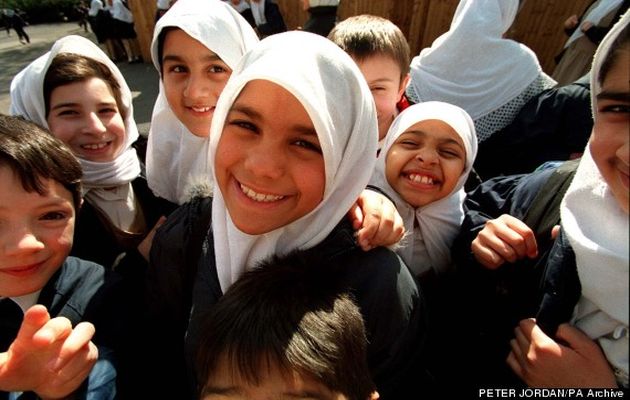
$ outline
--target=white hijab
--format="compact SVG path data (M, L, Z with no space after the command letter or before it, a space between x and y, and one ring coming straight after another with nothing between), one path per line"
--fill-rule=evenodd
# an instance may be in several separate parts
M162 81L160 81L158 97L154 106L147 148L147 177L149 186L156 195L175 203L181 204L188 200L190 188L201 183L211 186L211 174L208 168L206 155L201 149L209 139L193 135L178 119L168 104ZM179 0L157 21L151 48L152 59L156 69L161 72L161 64L158 53L159 38L162 30L168 27L177 27L218 55L233 70L244 53L258 42L257 35L245 19L226 3L218 0Z
M252 1L251 0L250 5L255 22L257 26L261 25L266 23L265 10L265 0L261 0L257 2L256 1Z
M561 204L561 219L563 228L575 253L578 273L582 289L582 296L577 305L574 324L592 338L598 340L608 360L612 365L628 374L628 327L629 311L628 304L629 290L628 286L629 270L629 216L621 209L592 158L588 144L576 174ZM596 97L601 91L599 76L602 64L608 55L611 45L624 27L630 23L630 13L626 13L602 41L595 55L591 73L591 94L593 110L596 110Z
M139 136L136 124L133 118L132 96L130 90L119 69L99 47L88 39L78 36L72 35L61 38L54 43L50 51L35 60L16 75L12 81L10 92L11 98L10 115L20 115L47 128L44 95L44 79L49 66L56 55L63 53L69 53L81 55L98 61L106 65L110 70L120 86L122 110L126 116L124 120L126 134L125 143L120 154L111 162L94 162L79 158L83 171L82 182L86 188L103 188L121 186L130 182L140 175L141 170L136 151L132 146Z
M260 42L259 46L246 55L234 72L219 101L212 124L209 153L210 162L214 164L217 147L228 111L247 82L256 79L264 79L280 85L294 95L304 107L313 122L322 150L325 166L326 181L323 199L314 210L292 223L262 235L249 235L237 230L226 209L221 192L216 190L212 208L212 224L217 269L221 288L225 291L246 269L273 254L283 254L293 250L313 247L323 240L342 219L368 183L375 161L372 155L376 152L378 132L375 107L368 87L358 67L346 53L326 38L307 32L293 31L272 36Z
M502 37L514 21L519 5L519 0L461 0L455 12L449 31L437 38L429 48L425 48L411 62L411 84L421 101L441 101L456 105L466 110L474 121L504 105L522 93L541 74L541 68L535 53L523 44Z
M566 48L575 40L584 35L580 27L581 24L587 21L592 23L594 26L598 25L603 18L620 6L623 0L599 0L597 3L592 5L589 12L582 19L572 34L567 41L564 47Z
M464 215L462 204L465 198L464 184L472 168L477 152L477 140L473 121L463 109L447 103L433 101L415 104L406 109L395 119L386 136L383 148L378 159L371 184L379 188L392 198L403 220L405 228L408 233L401 247L396 250L413 272L417 275L432 267L438 274L447 270L451 262L450 247L460 228ZM412 126L424 120L440 120L452 127L462 139L466 153L465 169L451 193L444 198L419 208L411 207L388 183L385 172L388 152L399 136ZM419 228L413 228L416 220Z

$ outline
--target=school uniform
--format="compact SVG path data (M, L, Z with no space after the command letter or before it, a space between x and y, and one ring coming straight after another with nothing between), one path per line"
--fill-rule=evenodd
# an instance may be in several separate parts
M158 196L180 206L192 197L190 190L202 184L209 188L213 185L205 154L201 150L209 138L193 135L173 112L167 101L163 83L160 82L159 93L154 106L148 139L146 163L147 167L147 178L150 189ZM252 27L227 3L217 0L210 0L201 2L193 0L178 0L156 24L151 45L151 54L154 67L161 73L161 61L158 53L159 39L163 30L170 27L179 28L220 57L233 70L242 56L258 42L258 38Z
M339 2L339 0L310 0L309 3L310 7L308 8L309 18L304 25L302 29L305 31L315 33L327 37L331 30L333 29L337 22L337 13Z
M287 28L283 17L279 7L273 0L262 0L259 2L250 1L250 6L251 10L256 26L256 28L262 38L271 35L287 31Z
M403 398L423 389L418 381L424 378L421 366L424 338L422 300L412 276L404 263L391 250L380 248L363 254L354 242L352 231L345 220L347 211L368 183L376 159L364 155L376 153L377 129L375 109L366 83L352 59L330 41L319 36L302 32L291 32L274 36L264 41L247 55L234 72L223 93L213 119L208 150L210 161L214 159L228 111L243 87L253 79L266 79L282 86L299 99L313 121L326 165L326 194L316 209L295 221L261 235L247 235L236 228L228 214L221 190L215 190L213 200L206 200L206 207L210 207L211 219L205 227L205 238L191 292L183 293L184 300L179 300L177 295L186 285L179 279L182 262L190 251L187 241L194 229L192 223L199 220L198 211L203 209L199 202L182 206L157 232L151 252L151 276L149 280L147 303L155 308L149 313L155 320L153 326L168 326L175 339L184 337L187 358L183 358L183 346L170 352L177 365L193 365L196 343L201 335L208 334L200 330L201 315L217 301L242 272L275 254L285 254L296 249L326 255L332 264L339 266L339 274L331 277L352 288L364 316L368 333L368 357L371 371L383 399ZM337 114L342 107L352 114ZM276 61L280 58L288 60L279 66ZM176 291L166 291L166 287L174 287ZM166 293L175 293L174 301Z

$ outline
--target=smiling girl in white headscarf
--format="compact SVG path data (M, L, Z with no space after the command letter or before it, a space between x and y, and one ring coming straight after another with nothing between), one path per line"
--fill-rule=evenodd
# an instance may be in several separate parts
M372 180L373 185L383 190L395 203L404 221L407 236L396 251L418 277L430 272L438 274L448 271L451 261L451 245L460 228L464 215L462 206L465 196L463 187L470 172L477 152L477 141L473 123L469 115L459 107L440 102L426 102L411 106L397 117L390 128Z
M213 121L207 155L214 168L215 196L212 202L212 218L196 276L186 336L188 347L193 353L200 331L200 317L242 273L273 255L301 251L305 257L318 257L338 269L338 274L329 277L353 289L363 313L370 338L369 357L371 371L381 393L396 398L411 387L396 382L416 383L410 374L414 373L422 340L419 296L413 278L402 261L391 251L382 247L364 253L354 242L352 228L344 216L367 184L376 159L365 155L376 153L377 125L375 109L369 90L357 66L348 55L330 41L320 36L302 32L288 32L266 39L246 55L234 72L219 101ZM168 248L170 227L167 221L166 229L156 235L152 256L159 260L174 259ZM168 266L156 265L155 273L168 273Z
M150 188L156 195L178 204L182 204L191 197L190 188L202 183L208 186L212 185L205 157L200 151L207 139L214 110L219 96L231 73L243 55L259 41L256 34L249 24L227 3L217 0L178 0L156 24L151 49L153 63L161 76L159 93L153 111L147 151L147 176Z
M139 137L133 114L131 92L119 70L97 46L87 39L77 36L68 36L56 41L51 50L31 63L14 78L11 84L11 114L20 115L47 128L70 147L81 163L83 171L82 182L85 202L80 211L75 232L73 255L111 267L124 252L131 265L142 261L135 250L163 213L162 205L147 188L145 179L141 174L141 164L133 145Z
M539 387L628 387L629 345L628 320L629 316L628 301L629 244L630 172L630 83L630 13L626 13L603 40L596 53L591 71L592 104L594 119L593 133L570 186L561 203L561 232L557 241L573 252L574 256L561 258L550 256L546 274L547 294L536 320L524 320L518 325L508 361L514 372L529 385ZM547 319L555 310L553 298L565 292L567 278L576 275L580 281L573 290L580 292L570 324L561 324L555 331L544 332L540 329L542 318ZM569 309L576 304L566 300Z

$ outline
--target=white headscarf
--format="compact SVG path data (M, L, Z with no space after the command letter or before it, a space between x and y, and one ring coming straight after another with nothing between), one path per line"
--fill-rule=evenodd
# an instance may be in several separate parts
M98 61L107 66L120 86L122 108L121 112L125 114L124 124L126 134L124 147L112 162L94 162L79 158L83 171L82 182L86 188L102 188L120 186L128 183L138 177L141 171L140 164L135 150L132 146L139 136L136 124L133 118L132 96L129 88L118 68L98 46L89 40L79 36L72 35L61 38L54 43L50 51L38 58L17 74L11 83L10 93L11 97L10 114L15 115L20 115L47 128L46 114L44 98L44 79L47 71L54 57L63 53L69 53L81 55Z
M608 360L612 365L628 374L628 323L629 315L628 298L629 294L628 281L629 275L629 215L622 210L600 172L591 155L588 144L574 178L561 204L561 220L563 228L575 253L578 273L582 289L582 295L576 308L575 325L593 339L598 340ZM602 41L595 55L591 73L591 85L592 107L596 111L596 97L602 90L598 77L602 64L608 55L611 45L618 36L621 30L630 23L630 13L626 13Z
M160 81L158 97L154 106L147 148L147 177L149 186L155 194L172 202L181 204L186 201L191 187L199 183L211 184L211 174L208 168L206 154L200 150L209 139L193 135L173 112L168 103L162 81ZM243 54L258 42L258 37L248 22L230 6L219 0L179 0L157 21L151 48L152 59L156 69L161 72L161 64L158 53L159 38L162 30L168 27L177 27L218 55L231 69L235 68Z
M386 136L384 146L377 161L376 167L371 184L379 188L392 198L402 218L408 235L401 247L396 251L417 276L431 267L438 273L446 271L451 263L450 247L460 228L464 215L462 204L465 198L464 184L472 168L477 152L477 139L473 122L469 115L459 107L444 102L426 102L416 104L406 109L395 119ZM407 129L424 120L440 120L452 127L462 140L466 153L465 168L456 185L448 196L419 208L414 208L403 199L389 184L386 177L387 154L394 143ZM419 227L414 228L416 220Z
M257 26L261 25L266 23L265 10L265 0L261 0L257 2L256 1L252 1L251 0L250 5L255 22Z
M227 113L247 82L256 79L268 80L281 86L294 95L304 107L312 121L318 136L324 158L326 183L322 202L310 213L287 225L262 235L249 235L237 230L226 209L221 192L216 189L212 210L212 224L217 269L221 287L224 291L249 267L273 254L283 254L293 250L310 248L322 241L342 219L368 183L375 161L378 133L375 107L368 87L358 67L346 53L327 39L311 33L295 31L271 36L246 55L235 71L219 100L211 128L209 158L213 165Z
M601 20L609 14L620 6L623 0L600 0L595 4L593 5L588 13L582 19L574 31L567 41L564 47L568 47L571 43L580 37L584 35L584 32L580 29L580 25L585 22L590 22L595 26L599 24Z
M437 38L429 48L425 48L411 62L411 85L421 101L441 101L456 105L466 110L474 121L507 103L522 93L541 74L541 68L535 53L523 44L502 37L514 21L519 5L519 0L461 0L455 12L449 31Z

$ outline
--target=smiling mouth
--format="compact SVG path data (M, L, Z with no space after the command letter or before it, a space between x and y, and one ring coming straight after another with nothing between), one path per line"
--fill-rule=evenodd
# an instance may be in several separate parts
M407 178L411 181L415 183L430 185L434 185L434 180L433 178L426 175L416 174L411 173L407 175Z
M266 194L259 193L241 183L239 183L241 190L249 199L259 202L268 203L281 200L285 198L285 196L280 196L276 195Z
M98 143L90 144L86 144L79 146L83 149L88 150L100 150L108 146L113 142L109 141L107 142Z
M208 106L202 107L192 106L188 108L197 113L206 113L213 110L214 108L215 107Z

